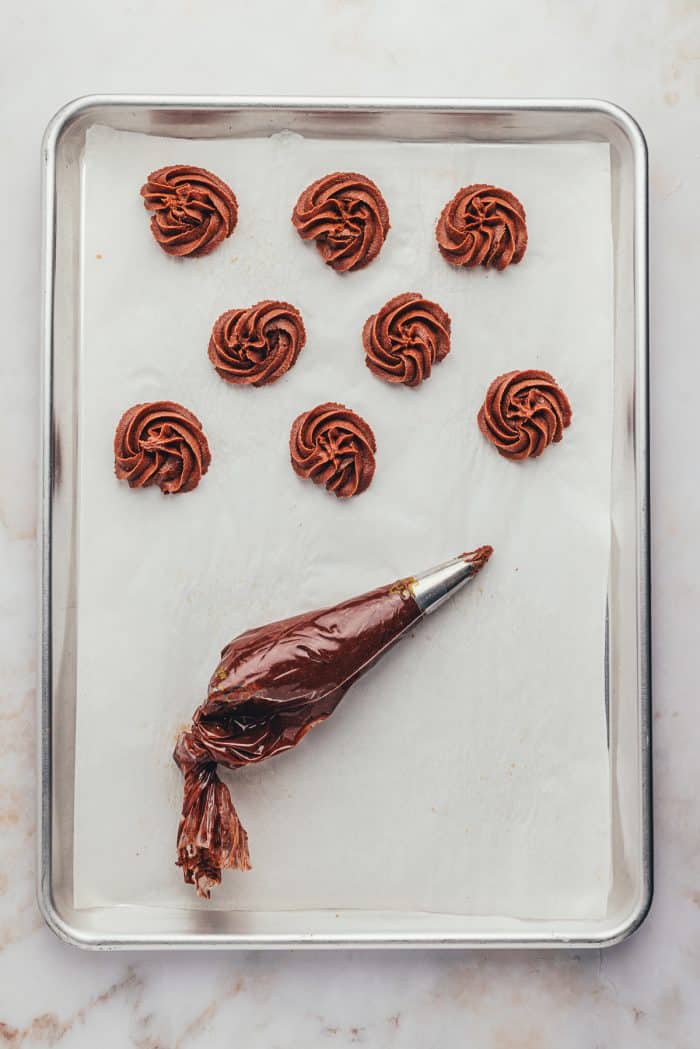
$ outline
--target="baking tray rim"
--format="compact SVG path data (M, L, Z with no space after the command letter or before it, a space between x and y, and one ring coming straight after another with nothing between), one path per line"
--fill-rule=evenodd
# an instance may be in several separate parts
M651 745L651 604L649 495L648 148L640 125L625 109L607 100L592 98L512 98L404 97L93 94L76 98L61 107L49 122L42 140L42 351L40 408L38 548L39 618L39 686L37 690L38 766L37 904L45 923L63 941L86 949L163 948L217 949L359 947L547 947L598 948L616 945L635 933L649 913L653 895L652 758ZM638 678L641 840L641 890L628 914L615 925L582 937L535 932L514 936L502 933L368 932L244 934L235 933L117 934L106 936L82 930L64 918L54 898L52 876L52 595L53 367L56 222L56 159L60 139L75 121L96 109L126 107L167 110L276 110L330 112L416 111L491 115L513 111L541 113L590 113L605 117L622 133L632 153L634 194L633 285L635 394L634 415L636 556L636 629Z

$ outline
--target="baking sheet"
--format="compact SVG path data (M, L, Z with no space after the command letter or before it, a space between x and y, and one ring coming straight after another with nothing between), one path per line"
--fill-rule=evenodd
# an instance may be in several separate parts
M226 777L249 834L254 872L226 874L212 906L259 910L343 908L548 917L595 917L604 914L610 875L610 797L604 702L604 616L609 548L612 298L609 150L603 143L507 146L308 140L287 133L266 139L178 142L97 128L89 132L85 158L80 446L80 538L74 885L76 907L123 903L200 906L172 863L182 781L169 756L175 736L200 701L222 645L247 626L337 600L439 561L467 547L491 541L497 552L479 580L423 625L350 692L332 718L287 755ZM195 493L167 500L157 491L132 492L112 476L112 435L121 411L138 400L178 399L201 417L213 450L212 468ZM288 217L299 190L322 173L360 169L378 182L389 204L393 227L379 259L365 271L340 277L295 235ZM179 161L209 167L235 187L241 211L236 234L209 258L177 261L165 256L152 240L138 190L148 170ZM268 297L286 298L302 309L309 341L294 369L275 386L259 390L234 389L220 381L205 356L210 325L222 310ZM575 419L563 442L532 464L508 464L481 440L474 418L490 378L516 366L552 370L570 395ZM460 185L488 180L515 191L527 209L530 243L525 261L503 273L453 271L436 252L432 227L441 207ZM378 438L378 471L364 496L345 504L295 477L286 461L289 425L298 412L328 398L341 400L368 418ZM440 302L453 318L453 352L419 390L395 389L373 378L364 366L360 337L363 320L392 295L414 289Z

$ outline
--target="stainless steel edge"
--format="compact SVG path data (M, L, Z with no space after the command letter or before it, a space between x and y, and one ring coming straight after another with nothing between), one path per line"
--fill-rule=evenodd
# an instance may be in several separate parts
M642 798L642 891L636 906L619 927L597 941L596 946L603 947L613 946L625 940L639 928L649 913L653 896L653 788L652 755L651 612L650 503L649 344L649 232L648 149L645 137L638 123L627 111L610 102L600 100L590 104L614 120L627 139L634 156L634 197L635 223L633 256L635 297L635 383L634 416L637 539L637 594L636 623L639 700L639 752Z
M617 936L609 939L610 944L622 941L638 929L648 914L653 899L653 816L651 594L650 452L649 379L649 234L648 149L642 129L629 114L607 103L608 111L626 134L635 155L635 208L636 214L634 256L635 278L635 346L636 352L635 429L637 521L637 612L638 670L640 715L639 734L642 798L643 890L637 907Z
M602 947L621 942L639 927L649 910L653 889L651 714L648 323L648 202L646 141L631 115L608 101L590 99L351 98L215 96L89 95L70 102L58 111L47 128L42 147L43 189L42 254L42 383L41 400L39 562L40 603L38 717L39 732L38 853L37 903L47 924L62 940L87 948L208 948L439 947ZM643 878L641 895L633 911L615 928L583 937L536 933L512 936L495 933L479 935L389 932L313 934L138 934L101 936L70 925L55 906L52 879L52 616L51 557L53 450L53 355L54 259L56 243L56 150L61 134L76 119L86 115L95 107L118 108L126 106L200 110L255 109L342 111L415 110L485 114L509 111L598 113L609 117L626 137L634 157L635 231L633 248L636 370L634 424L636 459L637 563L637 625L639 701L639 755L642 793L641 825Z
M363 97L351 96L299 96L197 95L97 94L76 97L59 108L47 127L44 142L54 145L61 132L70 121L96 107L176 108L200 110L225 110L241 108L294 110L307 109L318 111L353 110L368 112L389 109L490 113L511 110L545 112L598 112L612 118L635 146L645 149L644 137L638 124L628 112L616 104L598 98L547 98L543 97L515 98L506 97L486 99L442 96L430 97L384 96Z
M42 294L42 346L40 388L41 415L39 448L40 464L38 514L38 610L39 614L37 716L39 738L38 755L39 769L37 859L37 899L40 912L49 926L58 933L57 919L52 902L52 822L51 715L52 709L51 658L51 487L53 472L51 449L52 411L53 315L55 229L54 225L55 167L55 147L58 128L55 117L45 132L41 152L42 174L42 266L41 270Z

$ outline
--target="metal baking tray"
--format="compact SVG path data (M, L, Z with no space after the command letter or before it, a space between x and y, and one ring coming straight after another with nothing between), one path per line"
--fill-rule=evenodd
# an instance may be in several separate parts
M41 504L41 686L39 692L40 778L38 900L46 922L61 938L86 948L216 948L404 946L447 947L605 946L621 941L639 926L649 909L652 891L650 708L648 467L647 162L645 139L633 118L609 102L581 100L355 99L117 96L92 96L68 104L51 120L43 145L43 358ZM505 917L335 911L255 913L122 907L75 909L72 886L76 675L76 569L79 546L77 530L77 463L80 439L77 370L81 351L80 233L82 204L81 159L87 131L95 125L187 139L268 135L286 128L304 135L403 141L538 142L600 141L610 143L614 263L614 419L606 671L612 831L612 877L607 914L599 920L517 920Z

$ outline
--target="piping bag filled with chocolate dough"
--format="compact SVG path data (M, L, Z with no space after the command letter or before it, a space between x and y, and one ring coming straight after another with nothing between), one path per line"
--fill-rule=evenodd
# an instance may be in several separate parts
M439 606L480 571L491 555L493 549L486 545L420 575L398 581L336 605L251 629L231 641L222 652L221 660L210 681L207 699L195 712L190 730L179 735L173 757L185 778L183 807L178 832L178 865L182 867L186 883L195 885L198 895L209 899L211 887L220 883L222 868L250 869L247 836L234 807L227 786L218 779L216 764L233 769L260 761L296 746L309 730L330 716L349 687L416 623Z

